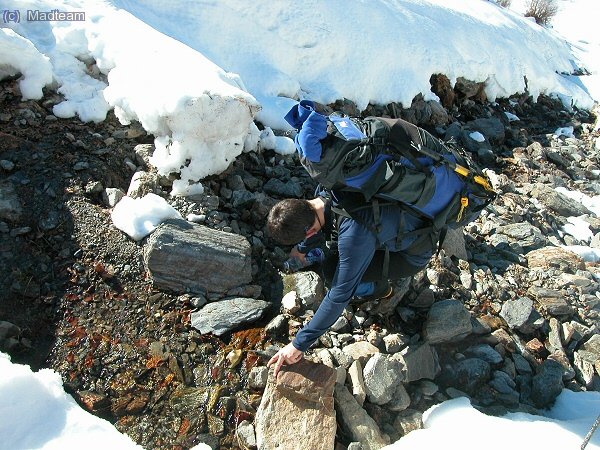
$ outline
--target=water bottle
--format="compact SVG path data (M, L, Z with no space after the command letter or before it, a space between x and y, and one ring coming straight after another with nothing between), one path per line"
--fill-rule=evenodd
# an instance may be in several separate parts
M292 257L287 260L283 263L283 268L286 273L292 273L296 272L304 267L304 263L298 258L296 257Z
M324 261L325 257L325 255L322 249L320 248L314 248L307 253L305 257L306 262L306 266L308 266L319 263Z
M321 262L325 259L325 255L323 251L319 248L315 248L306 253L305 257L306 265L300 259L296 257L292 257L285 261L283 266L285 273L293 273L305 267Z

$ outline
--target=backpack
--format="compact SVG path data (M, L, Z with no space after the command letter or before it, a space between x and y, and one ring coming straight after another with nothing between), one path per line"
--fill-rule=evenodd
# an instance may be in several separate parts
M300 130L295 140L301 163L311 177L327 190L336 192L354 194L340 196L352 200L340 204L334 211L339 215L350 217L359 208L372 207L376 230L379 220L378 211L382 203L396 203L409 213L424 219L429 224L424 229L412 231L420 236L409 251L415 254L431 249L437 243L440 248L448 228L455 228L463 226L477 218L483 209L495 199L496 195L487 176L462 149L452 144L445 144L426 131L404 120L373 117L362 119L349 117L335 113L327 117L314 111L314 102L304 101L294 107L286 116L287 122Z

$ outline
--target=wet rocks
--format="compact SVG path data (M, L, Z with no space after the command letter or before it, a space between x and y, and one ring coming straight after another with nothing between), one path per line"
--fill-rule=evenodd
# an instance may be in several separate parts
M0 219L15 222L19 221L23 214L22 204L19 199L15 188L11 182L3 179L0 183Z

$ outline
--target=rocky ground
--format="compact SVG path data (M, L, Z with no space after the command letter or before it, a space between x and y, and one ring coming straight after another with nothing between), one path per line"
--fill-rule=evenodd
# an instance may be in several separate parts
M152 139L136 126L123 127L112 115L103 123L92 124L56 118L51 111L60 98L49 91L43 100L21 102L16 81L0 82L0 346L16 362L55 369L62 375L66 388L87 410L107 419L146 448L188 448L202 441L220 449L251 446L254 433L252 426L267 378L264 364L277 345L284 345L318 305L318 273L305 272L283 279L278 271L289 249L276 247L264 232L265 217L271 205L280 198L311 196L314 186L296 159L264 150L241 155L226 173L205 180L206 194L190 198L168 198L169 179L157 176L147 164ZM392 301L352 306L307 356L337 369L336 399L340 423L336 440L341 447L362 439L365 448L372 446L350 430L358 410L345 408L344 383L374 423L380 440L395 440L419 422L420 413L433 404L458 395L468 395L479 408L491 413L547 407L563 386L576 390L600 389L599 270L597 263L587 263L558 246L585 243L600 248L600 219L580 204L554 191L559 186L593 195L600 195L600 134L594 127L595 116L584 111L566 112L558 102L542 96L535 105L525 96L490 104L485 101L478 86L466 82L450 90L438 78L433 85L444 106L418 99L406 111L395 105L368 108L367 114L405 117L443 137L456 137L494 171L493 181L501 195L488 211L467 228L418 276L398 283ZM144 241L136 243L112 225L109 208L116 189L138 197L149 191L164 196L179 212L212 229L243 235L251 245L251 280L243 296L266 300L271 306L260 320L219 337L198 331L191 324L193 313L206 304L217 304L222 296L209 292L178 295L157 288L143 262ZM561 232L571 216L582 216L593 233L591 239ZM283 292L297 290L297 305L280 305ZM574 138L555 137L555 129L571 125ZM489 139L481 144L467 138L472 131L480 131ZM353 104L341 102L330 106L353 114ZM510 122L501 111L509 111L521 119Z

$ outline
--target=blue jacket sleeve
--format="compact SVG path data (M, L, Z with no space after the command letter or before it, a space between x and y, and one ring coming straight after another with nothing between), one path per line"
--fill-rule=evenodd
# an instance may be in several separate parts
M314 162L320 162L322 151L321 140L327 136L328 122L327 117L315 111L313 102L309 101L303 101L296 105L286 114L285 119L290 125L299 130L295 140L296 147L301 157L305 157Z
M339 256L339 263L331 288L323 300L312 320L302 329L298 333L293 341L294 347L304 352L324 333L334 324L350 301L364 274L373 257L376 247L376 237L362 225L352 220L345 220L340 228L340 232L338 244Z

